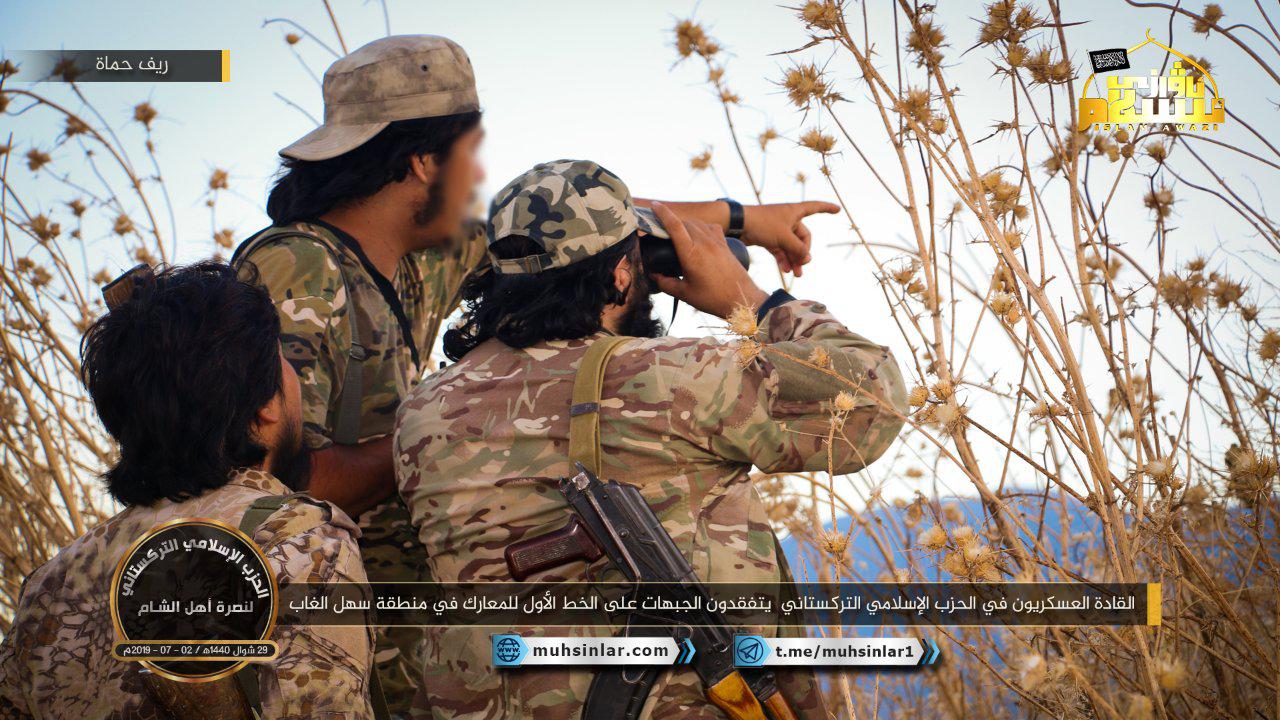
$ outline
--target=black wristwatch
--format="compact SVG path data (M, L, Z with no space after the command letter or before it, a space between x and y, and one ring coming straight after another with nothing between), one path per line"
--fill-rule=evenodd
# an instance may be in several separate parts
M724 202L728 205L729 213L729 220L727 229L725 231L726 237L741 238L743 233L745 221L744 210L742 204L735 200L725 197L718 200Z

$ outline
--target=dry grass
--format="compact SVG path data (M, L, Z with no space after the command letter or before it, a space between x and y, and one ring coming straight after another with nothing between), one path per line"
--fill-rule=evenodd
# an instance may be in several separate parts
M760 477L774 523L796 535L824 579L1163 582L1165 620L1160 628L937 628L929 633L949 640L937 672L839 675L835 699L849 717L1133 718L1280 717L1277 544L1275 383L1280 341L1274 315L1280 228L1248 181L1263 185L1280 166L1269 117L1229 116L1240 143L1149 128L1132 135L1075 131L1076 61L1086 48L1068 48L1059 4L1003 1L962 9L973 21L947 28L926 7L903 0L868 3L811 0L793 9L811 42L782 56L788 65L775 80L803 123L791 138L768 126L759 137L760 153L785 140L812 153L814 174L844 207L853 246L874 269L885 313L901 332L893 342L909 379L911 414L896 456L855 477ZM1150 15L1149 25L1204 33L1265 81L1280 81L1268 63L1280 40L1269 16L1235 22L1214 4L1197 11L1132 1ZM729 86L726 48L696 21L686 19L674 28L677 58L705 66L751 189L759 195L762 182L732 120L743 98ZM1169 240L1199 232L1195 216L1238 220L1248 229L1246 262L1223 249L1176 262ZM991 69L1004 97L994 129L967 108L952 76L974 64ZM875 195L902 234L897 242L867 237L848 203L855 190ZM1120 216L1145 218L1146 237L1112 237ZM1223 157L1246 168L1245 182L1215 170ZM694 170L718 170L709 149L690 163ZM848 532L832 530L834 516L850 516Z
M229 171L214 166L200 197L192 199L208 211L208 227L181 227L161 167L161 138L152 131L163 112L144 100L117 119L101 111L91 92L79 84L16 84L12 79L22 69L0 57L0 115L36 117L45 136L16 141L12 133L0 137L0 525L0 631L6 630L23 578L64 545L117 510L102 492L97 476L112 459L113 445L101 428L79 380L79 335L104 311L99 288L132 262L170 262L177 256L180 238L184 262L211 256L225 259L244 235L218 221L220 203L235 190ZM318 36L331 33L342 44L338 21L325 2L327 26L314 33L292 20L268 20L264 26L286 28L279 34L283 48L306 67L296 45L309 42L337 56ZM457 303L454 296L464 271L476 258L460 256L437 297L437 326ZM171 162L190 163L193 159L174 152ZM112 255L122 267L102 267Z

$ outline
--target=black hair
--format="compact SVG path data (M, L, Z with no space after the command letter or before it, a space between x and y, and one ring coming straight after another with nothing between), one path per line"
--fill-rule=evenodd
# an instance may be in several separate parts
M90 327L81 342L81 375L105 429L119 444L119 460L103 476L111 496L124 505L149 505L165 497L177 502L225 485L233 470L262 464L268 450L254 438L253 427L257 412L281 392L283 378L279 356L280 323L271 299L252 277L242 281L230 266L215 262L203 262L183 267L162 268L138 282L131 298L113 307Z
M474 111L446 116L395 121L360 146L334 158L312 161L283 158L279 176L269 194L266 210L273 223L277 225L316 218L337 207L372 196L388 184L401 181L409 174L411 158L430 154L441 164L446 161L455 143L463 134L479 125L481 112Z
M626 303L626 294L616 289L613 272L623 257L629 257L636 271L634 275L637 288L647 302L647 285L640 263L637 235L633 234L606 250L563 267L546 270L536 274L503 274L487 266L465 279L461 291L464 309L460 323L443 334L443 352L451 360L456 361L487 339L497 338L510 347L523 348L546 340L583 338L602 329L601 314L606 305ZM512 259L539 253L543 250L526 237L513 236L501 240L490 249L497 258ZM641 332L651 334L648 327Z

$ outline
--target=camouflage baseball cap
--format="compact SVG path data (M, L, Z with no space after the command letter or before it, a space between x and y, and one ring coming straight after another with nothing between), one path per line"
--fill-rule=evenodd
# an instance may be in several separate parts
M324 124L280 151L281 156L311 161L333 158L362 145L394 121L444 116L479 110L474 74L469 59L460 46L446 38L429 35L387 36L367 44L333 63L323 78Z
M616 175L592 161L566 159L539 164L510 182L496 195L490 206L487 234L490 249L498 241L511 236L526 237L542 248L543 253L512 259L497 258L490 252L493 267L502 274L535 274L548 269L563 267L599 253L624 240L638 230L662 238L669 238L667 231L649 209L634 206L629 189Z

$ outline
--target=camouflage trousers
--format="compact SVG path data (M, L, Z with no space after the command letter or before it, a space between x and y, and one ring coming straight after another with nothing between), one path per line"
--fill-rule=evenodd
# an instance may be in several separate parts
M431 580L426 551L413 527L408 509L397 495L362 513L358 521L362 534L359 544L369 582L423 582ZM423 672L422 646L423 630L418 627L381 627L377 629L374 662L392 716L407 717Z

